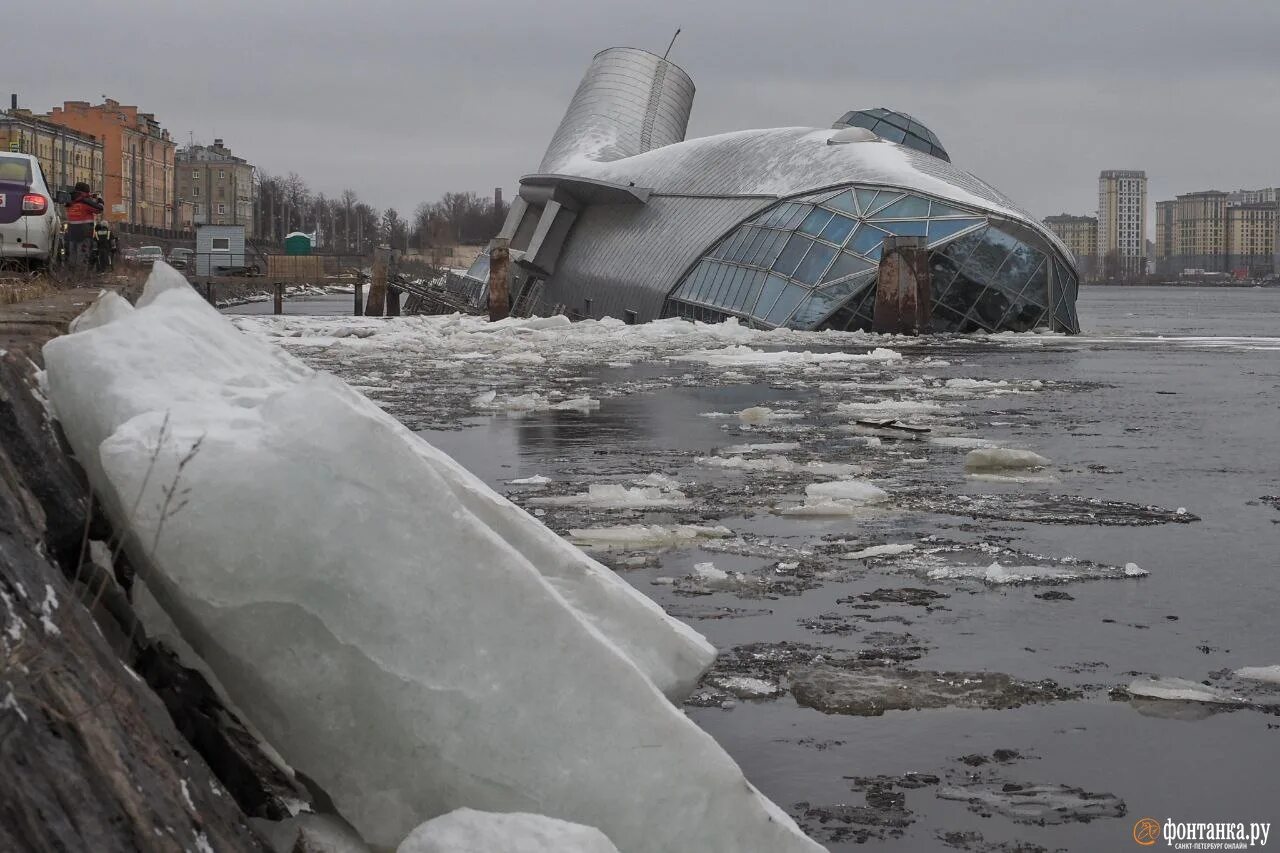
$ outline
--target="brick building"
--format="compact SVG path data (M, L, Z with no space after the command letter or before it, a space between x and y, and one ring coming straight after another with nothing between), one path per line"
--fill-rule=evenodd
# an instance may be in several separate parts
M109 220L162 228L174 227L174 174L176 145L152 114L139 112L138 108L107 99L102 105L92 105L84 101L68 101L61 107L55 107L43 119L93 136L103 142L104 164L102 190Z

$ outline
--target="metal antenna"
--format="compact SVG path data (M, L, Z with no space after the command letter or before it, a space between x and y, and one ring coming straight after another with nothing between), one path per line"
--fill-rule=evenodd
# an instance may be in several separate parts
M681 28L677 28L666 51L663 56L663 60L666 60L673 46L676 39L681 32Z

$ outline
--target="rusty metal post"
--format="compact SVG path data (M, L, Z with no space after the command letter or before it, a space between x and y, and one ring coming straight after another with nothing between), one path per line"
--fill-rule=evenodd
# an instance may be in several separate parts
M210 305L216 307L216 300L214 286L211 281L205 281L205 292L206 298Z
M877 280L872 332L915 335L929 332L931 327L932 301L930 273L925 237L914 237L889 236L883 239L881 257Z
M496 321L506 318L510 312L509 287L509 240L504 238L496 238L490 251L490 261L488 306L490 321Z
M372 267L372 279L368 298L365 308L365 315L381 317L384 313L386 299L389 250L379 246L375 251Z
M281 316L284 312L283 308L284 292L284 284L277 281L274 285L273 310L273 314Z
M354 316L363 316L363 296L364 284L362 278L357 277L354 286Z

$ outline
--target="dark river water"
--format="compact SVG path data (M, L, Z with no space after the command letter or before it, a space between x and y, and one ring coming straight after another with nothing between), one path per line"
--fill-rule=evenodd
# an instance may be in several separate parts
M404 354L365 349L353 360L327 348L294 347L298 356L344 376L503 493L538 513L556 531L621 524L718 523L772 551L707 547L592 552L726 652L752 644L804 644L828 656L888 648L888 670L1002 674L1076 691L1067 699L1006 709L950 707L888 711L878 716L829 713L800 705L791 695L690 705L687 712L734 756L751 780L832 850L1128 850L1135 820L1280 822L1280 686L1236 678L1234 669L1280 665L1280 500L1280 426L1280 289L1085 288L1079 304L1083 335L884 343L903 352L928 401L947 407L942 420L919 422L1044 455L1053 465L1024 482L965 476L963 450L922 441L867 440L831 416L841 396L817 391L820 381L848 382L852 401L911 397L890 389L899 370L892 362L833 376L732 370L741 380L722 381L715 366L659 360L566 368L559 379L602 399L598 411L536 411L520 417L474 412L438 378L420 379ZM894 500L848 517L810 518L776 514L770 507L799 500L806 481L709 467L695 460L741 442L794 442L796 459L860 465ZM1068 583L1001 584L934 573L912 556L840 561L838 552L886 543L945 544L957 565L1141 566L1146 577L1087 577ZM593 481L618 482L657 471L689 486L693 510L640 512L539 504L538 495L580 493ZM745 589L685 582L700 562L753 577L778 575L789 551L819 568L805 583ZM1246 701L1226 704L1135 699L1118 690L1145 676L1184 678ZM944 394L941 383L954 378L1006 382L1023 393ZM800 415L761 426L709 415L762 405ZM287 314L346 314L350 297L291 301ZM875 591L907 587L938 594L922 604L885 601ZM1190 523L1119 523L1169 521L1169 515L1127 516L1119 509L1149 506L1198 518ZM1009 802L1043 785L1048 809ZM548 490L509 483L534 474L551 478Z

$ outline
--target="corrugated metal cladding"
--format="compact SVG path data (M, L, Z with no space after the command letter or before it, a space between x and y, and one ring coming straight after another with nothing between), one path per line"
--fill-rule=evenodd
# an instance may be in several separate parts
M628 157L684 140L696 88L690 77L676 65L649 52L632 48L611 48L597 54L578 87L542 161L539 172L554 172L581 158L607 160Z
M559 260L555 275L546 283L542 301L547 306L564 305L568 309L596 319L606 316L624 317L627 310L635 311L640 322L660 318L668 291L674 287L683 273L724 233L774 201L762 198L704 198L652 197L646 206L616 205L589 206L583 210ZM592 298L589 312L583 299Z

